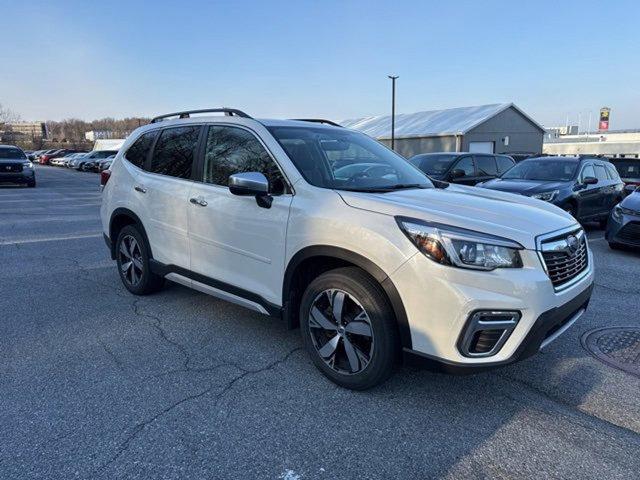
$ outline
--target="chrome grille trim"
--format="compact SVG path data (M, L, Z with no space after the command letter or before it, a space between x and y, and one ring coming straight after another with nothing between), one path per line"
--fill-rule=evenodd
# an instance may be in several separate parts
M549 277L556 293L561 291L580 281L589 271L589 255L586 235L583 229L579 225L537 237L537 252L543 267ZM576 239L571 239L572 235Z

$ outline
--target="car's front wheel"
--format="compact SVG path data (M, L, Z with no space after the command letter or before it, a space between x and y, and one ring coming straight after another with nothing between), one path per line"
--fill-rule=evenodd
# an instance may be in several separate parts
M365 272L355 267L346 267L326 272L312 281L303 295L300 311L301 331L305 347L316 367L331 380L342 387L358 390L370 388L385 381L392 373L398 350L398 335L393 312L380 285Z
M155 292L161 288L164 282L163 277L156 275L151 271L149 249L144 237L136 226L132 225L127 225L120 231L115 245L116 251L116 257L119 274L124 286L132 293L138 295L144 295Z

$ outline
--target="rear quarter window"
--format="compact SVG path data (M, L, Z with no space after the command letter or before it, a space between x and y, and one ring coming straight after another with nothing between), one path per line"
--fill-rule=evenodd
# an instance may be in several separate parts
M157 135L157 131L152 131L144 134L135 141L127 151L124 157L131 163L144 170L146 160L148 156L154 141Z
M515 165L515 161L509 157L505 156L497 156L496 158L498 170L498 173L501 174L505 172L509 169L514 165Z

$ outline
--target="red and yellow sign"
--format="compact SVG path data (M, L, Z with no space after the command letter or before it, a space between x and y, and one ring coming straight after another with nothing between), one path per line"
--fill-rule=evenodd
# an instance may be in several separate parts
M608 130L609 128L610 109L606 107L602 107L600 111L599 130Z

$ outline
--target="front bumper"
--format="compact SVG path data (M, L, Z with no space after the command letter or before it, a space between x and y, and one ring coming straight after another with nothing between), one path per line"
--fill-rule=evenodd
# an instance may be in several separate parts
M8 173L0 172L0 183L19 183L19 184L32 182L35 178L35 173L33 169L25 169L21 172L16 172Z
M553 340L574 322L586 308L591 294L594 275L592 252L588 250L589 262L586 274L571 286L560 291L555 291L549 278L543 269L540 258L534 250L522 250L523 269L498 269L488 272L453 268L434 263L421 254L416 254L390 276L398 291L407 314L411 340L411 348L405 348L405 358L408 363L425 363L438 365L441 369L466 373L478 371L510 363L528 357ZM459 340L463 335L473 312L490 311L519 311L520 317L513 331L498 351L490 356L467 357L459 350Z
M636 215L623 214L619 220L611 214L610 214L607 225L605 236L606 240L611 243L624 245L634 247L640 247L640 216Z
M544 312L538 317L526 336L521 342L515 353L508 359L500 361L477 364L462 363L439 358L410 349L403 349L404 364L424 367L454 374L472 374L510 364L527 358L533 355L557 338L580 318L587 308L592 293L593 283L580 294L568 303Z

